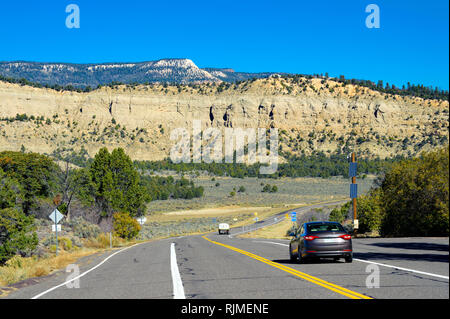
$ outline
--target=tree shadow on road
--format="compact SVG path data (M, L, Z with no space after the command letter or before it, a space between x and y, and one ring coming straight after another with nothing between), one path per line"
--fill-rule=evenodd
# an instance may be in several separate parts
M370 243L367 245L371 245L384 248L410 249L413 250L421 250L444 251L449 251L449 244L430 243L412 242L384 242L382 243Z

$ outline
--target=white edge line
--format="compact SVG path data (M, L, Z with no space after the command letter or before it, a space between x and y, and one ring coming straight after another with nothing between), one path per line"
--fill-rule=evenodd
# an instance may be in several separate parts
M124 251L137 245L141 244L142 243L138 243L120 250L114 253L106 258L101 262L92 268L74 278L71 279L49 289L31 298L32 299L37 299L50 292L69 283L82 277L94 270L100 266L108 260L117 254L118 254Z
M420 271L401 267L391 265L365 260L353 258L353 260L361 262L366 263L374 264L390 268L416 273L431 276L445 279L449 280L449 278L450 277L441 275L425 272ZM290 246L287 244L285 244L267 241L254 241L252 242L257 242L275 244L285 246Z
M175 250L175 243L171 243L170 252L171 259L170 257L171 270L173 287L173 291L174 299L186 299L184 291L183 285L180 274L178 269Z
M400 270L407 271L420 274L436 277L445 279L449 280L449 277L447 276L440 275L416 270L400 267L391 265L374 262L366 260L352 258L354 260L365 263L369 263L378 265L382 266L396 269Z

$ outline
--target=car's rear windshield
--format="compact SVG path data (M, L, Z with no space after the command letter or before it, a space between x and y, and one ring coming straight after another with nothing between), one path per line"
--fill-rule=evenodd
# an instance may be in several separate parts
M330 231L341 232L345 232L344 228L339 224L335 223L325 223L323 224L308 224L307 227L308 232L315 232Z

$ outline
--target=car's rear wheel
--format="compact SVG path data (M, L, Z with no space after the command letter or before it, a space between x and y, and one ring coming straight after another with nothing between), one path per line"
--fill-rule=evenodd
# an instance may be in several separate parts
M346 256L345 258L345 262L348 263L352 263L353 258L351 257L353 256Z

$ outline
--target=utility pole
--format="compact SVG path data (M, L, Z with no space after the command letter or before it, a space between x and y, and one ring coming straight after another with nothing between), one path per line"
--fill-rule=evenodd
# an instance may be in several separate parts
M353 217L354 223L357 219L357 200L355 196L353 199ZM352 163L356 163L355 153L353 151L352 156ZM355 184L356 184L356 176L353 176L352 179L352 183ZM355 228L355 234L357 230Z
M356 174L357 170L356 157L355 152L352 152L351 157L351 162L350 167L349 174L352 178L352 183L350 187L350 194L352 199L353 205L353 217L354 235L356 235L357 231L358 227L359 228L357 216L357 193Z

